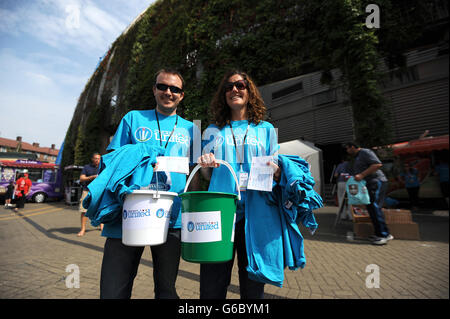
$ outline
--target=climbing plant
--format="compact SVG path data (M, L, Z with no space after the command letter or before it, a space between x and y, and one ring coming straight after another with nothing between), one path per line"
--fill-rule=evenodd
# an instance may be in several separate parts
M365 26L366 6L373 1L351 0L216 0L206 1L158 0L152 4L134 25L114 42L110 49L114 56L108 54L96 73L109 72L108 79L119 76L119 94L114 109L108 107L111 97L103 94L100 104L97 100L101 76L93 76L81 95L77 109L87 104L90 110L82 117L75 117L77 122L71 124L66 139L77 137L76 141L67 144L75 154L75 161L83 157L79 154L104 144L82 146L99 135L104 136L112 135L123 115L133 109L147 109L156 106L152 90L156 70L165 67L176 68L181 72L186 82L184 99L180 106L179 113L189 119L200 119L204 128L208 123L208 107L215 90L225 71L231 68L238 68L250 74L259 86L307 73L322 70L322 82L333 86L338 82L343 84L353 113L355 139L367 146L381 145L390 142L389 106L383 98L380 88L379 64L383 57L388 58L390 67L403 64L399 58L406 48L423 40L423 25L427 22L430 7L441 1L425 0L382 0L376 1L381 10L381 29L369 29ZM104 112L113 112L109 125L103 124ZM332 69L340 69L342 77L335 79L330 75ZM107 59L112 59L109 70L105 67Z

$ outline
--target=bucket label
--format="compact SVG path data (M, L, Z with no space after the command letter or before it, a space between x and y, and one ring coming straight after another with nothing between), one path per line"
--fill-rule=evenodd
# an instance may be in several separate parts
M156 228L160 228L166 222L165 220L170 218L170 210L166 210L162 208L156 210L148 209L123 209L122 215L123 229L135 229Z
M196 212L182 213L182 222L181 241L187 243L197 243L216 242L222 240L221 215L221 211L212 211L210 212Z

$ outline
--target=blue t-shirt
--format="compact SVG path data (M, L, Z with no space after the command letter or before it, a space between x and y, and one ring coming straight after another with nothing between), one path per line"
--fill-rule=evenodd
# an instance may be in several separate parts
M88 164L83 167L83 168L80 175L84 175L87 177L94 175L97 175L98 169L98 167L97 167L92 164ZM84 188L82 189L87 191L88 189L87 187L89 183L88 183L84 182L86 183L81 183L83 187Z
M449 168L448 163L443 163L436 165L436 168L435 168L439 176L440 182L442 183L449 182Z
M368 168L373 164L382 164L382 163L373 151L365 148L361 148L357 154L355 158L353 163L349 163L348 167L350 175L356 175L364 171ZM375 173L369 175L364 178L368 184L375 181L387 182L387 179L382 170L378 169Z
M193 140L193 123L184 119L178 115L166 116L158 112L159 128L156 116L155 109L149 110L131 111L123 117L111 142L106 150L114 150L126 144L149 143L159 146L165 147L167 143L164 156L189 157L190 163L193 163L193 154L192 150ZM172 192L183 193L186 182L186 175L179 173L170 172L170 179L167 191ZM171 213L170 228L181 228L181 200L176 196ZM104 225L102 235L108 237L117 237L118 223L111 225ZM176 123L176 128L174 129Z
M348 161L344 161L337 166L335 171L335 175L337 175L337 182L346 182L349 176L348 169Z
M405 181L405 187L407 188L411 188L420 187L420 183L418 175L418 171L416 168L412 168L411 171L409 170L406 171L401 174Z
M272 124L262 121L257 125L250 123L246 120L231 122L232 131L229 124L220 129L216 125L212 124L204 131L202 139L202 154L213 153L217 159L225 160L231 165L239 180L239 172L241 169L249 175L253 156L263 156L276 155L279 148L277 134ZM226 166L222 165L213 169L209 187L209 191L224 192L238 194L236 183L232 175ZM241 220L244 216L245 209L246 191L241 191L241 199L238 203L236 215L236 221ZM233 133L236 141L237 149L234 142Z

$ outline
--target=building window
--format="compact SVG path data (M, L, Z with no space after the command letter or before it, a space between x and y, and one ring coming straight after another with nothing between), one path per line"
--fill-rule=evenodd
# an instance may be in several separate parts
M386 88L393 87L410 83L420 80L418 72L417 65L413 65L404 69L398 69L390 71L385 77L382 83L383 87Z
M332 89L332 90L325 91L314 95L314 105L318 106L321 105L329 103L334 102L337 100L336 91L336 89Z
M299 82L295 84L282 89L278 91L272 93L272 100L273 100L286 96L295 92L300 91L303 89L303 82Z

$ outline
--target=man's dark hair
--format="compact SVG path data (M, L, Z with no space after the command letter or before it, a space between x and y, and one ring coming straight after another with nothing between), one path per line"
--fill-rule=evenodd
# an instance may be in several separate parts
M185 83L184 79L179 71L175 70L176 69L167 68L163 68L156 72L155 77L155 85L157 81L157 77L162 73L166 73L171 74L178 76L181 79L182 83L182 89L184 89Z
M360 148L360 147L357 143L353 142L348 142L343 145L344 148L351 147Z

